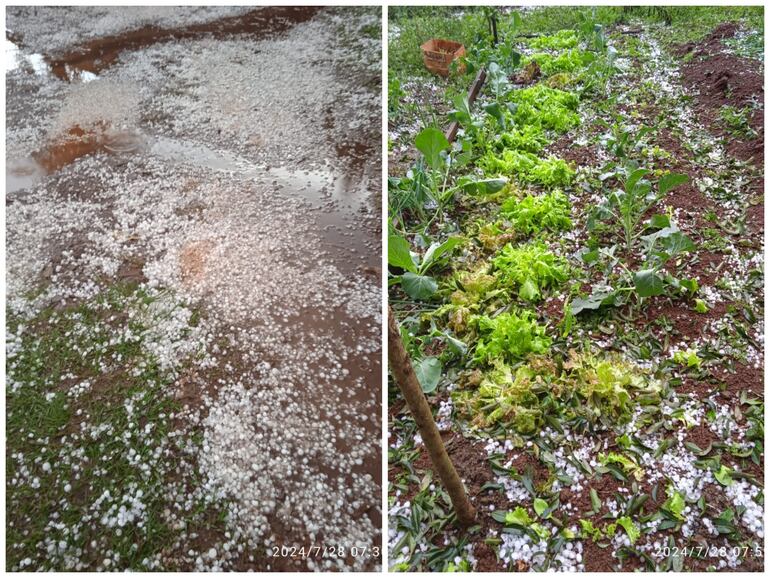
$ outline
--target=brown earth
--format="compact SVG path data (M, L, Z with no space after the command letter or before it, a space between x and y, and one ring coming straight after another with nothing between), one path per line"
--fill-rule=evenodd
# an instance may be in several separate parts
M681 46L675 51L679 56L692 55L690 61L681 66L684 86L696 90L695 105L697 116L716 133L726 139L729 154L739 159L753 162L758 168L763 168L764 138L764 111L762 106L752 107L748 122L757 135L754 139L734 135L727 131L719 116L720 108L725 105L741 108L764 102L764 76L759 61L726 53L722 40L734 37L740 28L734 23L726 23L716 27L712 33L699 43L689 43Z
M70 81L79 77L78 72L85 71L96 74L112 65L123 51L141 49L154 44L171 41L206 37L223 38L233 35L247 34L252 36L263 37L284 31L297 24L309 20L319 11L320 7L278 6L252 10L241 16L229 17L207 23L192 25L177 29L166 29L153 26L147 26L116 35L94 39L67 53L46 57L52 71L59 79Z
M726 391L734 395L740 395L741 391L746 391L760 397L764 397L764 373L763 368L757 368L736 362L734 373L722 368L716 368L712 370L712 374L726 384Z
M214 246L214 242L210 240L202 240L189 243L183 247L180 253L179 260L181 275L183 282L188 285L194 285L202 280L205 273L207 260Z

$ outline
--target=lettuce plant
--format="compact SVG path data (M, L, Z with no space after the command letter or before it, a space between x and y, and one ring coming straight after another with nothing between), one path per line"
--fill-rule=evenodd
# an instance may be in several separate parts
M555 55L544 53L536 53L530 56L528 60L523 63L523 67L530 61L537 62L544 76L550 76L554 74L568 72L574 72L585 67L591 63L595 57L589 52L582 51L577 49L570 49Z
M526 311L519 314L515 313L503 313L493 318L482 316L478 319L478 325L481 336L478 342L475 355L476 361L491 362L497 359L508 360L519 360L531 353L544 353L551 345L551 339L545 335L545 328L537 324L531 312Z
M586 420L591 423L601 422L605 425L625 423L630 419L637 404L659 403L661 387L658 382L650 378L638 367L618 356L596 356L592 354L571 352L570 357L560 369L549 356L532 354L527 356L526 363L514 369L501 357L495 358L493 368L484 373L473 388L461 388L453 393L453 399L461 413L471 418L474 426L484 428L502 426L523 435L534 435L551 418ZM638 476L639 468L633 461L616 453L610 453L604 460L609 463L618 463L632 475Z
M565 259L555 255L547 249L543 243L532 243L513 248L511 244L506 245L492 261L494 267L501 282L512 289L518 289L518 296L527 301L539 301L542 297L542 291L547 288L555 286L567 280L568 276L568 266Z
M576 31L569 29L562 29L552 35L535 37L529 41L529 46L536 50L562 50L577 47L579 40Z
M509 220L517 231L527 235L538 233L544 229L554 231L565 230L571 228L572 222L569 216L570 212L570 203L566 195L560 191L552 191L554 192L539 196L528 195L521 200L511 197L501 205L501 214Z
M548 140L543 131L542 127L528 124L517 127L513 127L508 131L501 134L496 142L496 146L499 150L508 149L513 149L533 153L537 153L541 151L548 142Z
M540 83L524 89L511 91L508 97L508 101L517 105L514 115L515 121L521 125L529 124L560 132L564 132L580 124L580 119L576 111L580 98L574 93L548 87Z
M534 154L511 149L506 149L498 156L490 152L480 159L479 164L486 172L505 175L514 177L523 183L539 184L548 187L561 187L569 185L574 177L574 170L563 160L552 156L547 159L543 159Z
M471 413L476 416L474 421L477 426L486 427L502 422L512 426L518 432L526 435L534 433L543 424L542 413L539 407L539 399L533 389L532 380L535 374L527 365L522 366L514 373L511 367L500 361L496 361L495 368L484 376L477 390L464 398L472 401Z
M640 368L617 356L600 358L589 353L579 354L572 352L570 358L564 365L567 378L575 384L575 390L593 417L602 418L608 423L625 423L630 419L635 405L632 401L632 396L646 394L650 402L657 400L661 387L656 381L648 379Z

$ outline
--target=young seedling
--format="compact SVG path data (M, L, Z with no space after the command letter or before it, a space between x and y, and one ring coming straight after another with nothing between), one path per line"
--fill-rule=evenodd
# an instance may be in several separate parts
M409 241L395 233L391 233L388 240L388 261L389 265L403 269L404 274L391 277L388 283L392 284L400 282L402 288L412 299L421 300L427 300L431 298L438 288L438 284L434 278L427 275L428 270L439 262L455 248L463 242L463 238L451 237L442 243L433 243L421 258L411 252Z

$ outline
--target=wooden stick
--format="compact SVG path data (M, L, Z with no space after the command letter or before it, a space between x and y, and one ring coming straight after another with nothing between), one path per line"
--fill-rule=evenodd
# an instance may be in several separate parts
M468 92L468 103L470 108L476 99L486 79L486 71L482 67L478 73ZM457 121L453 121L450 125L445 135L448 141L451 143L455 140L460 126Z
M403 344L397 322L389 305L388 310L388 356L390 368L394 378L406 401L408 407L418 427L424 444L428 451L432 463L442 484L449 495L460 525L466 528L474 524L476 513L467 496L465 489L447 452L422 389L412 366L410 357Z

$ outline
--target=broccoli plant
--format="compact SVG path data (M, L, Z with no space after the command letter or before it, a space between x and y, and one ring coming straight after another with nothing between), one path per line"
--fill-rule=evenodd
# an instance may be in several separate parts
M456 237L451 237L442 243L433 243L421 258L411 251L409 242L403 237L395 233L390 233L388 240L388 265L404 270L403 274L390 276L389 285L400 283L402 288L412 299L421 300L426 300L433 296L438 287L436 280L432 277L427 275L428 271L450 253L456 247L462 243L463 239Z

